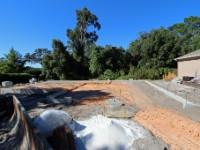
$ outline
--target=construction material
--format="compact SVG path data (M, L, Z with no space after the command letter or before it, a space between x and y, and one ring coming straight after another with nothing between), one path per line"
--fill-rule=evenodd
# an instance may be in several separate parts
M37 79L35 78L31 78L29 81L30 84L35 84L37 81Z
M184 76L182 77L183 81L189 81L193 79L195 77Z
M124 104L124 102L115 98L110 99L108 101L108 105L109 107L118 108L123 106Z
M181 78L175 77L177 78L173 78L171 81L172 83L177 84L181 84L182 82Z
M195 77L188 82L193 83L200 84L200 76L196 76L198 77Z
M160 150L165 148L168 145L162 143L162 145L157 139L153 138L153 135L145 129L135 122L130 120L120 120L107 118L100 115L96 116L94 116L91 118L87 120L74 122L74 133L76 137L75 136L76 148L79 150L83 150L87 149L96 150L104 149L111 150L130 150L134 149L138 147L136 143L143 143L143 147L152 149L156 150ZM152 143L150 144L148 146L148 143ZM145 140L145 144L144 142L143 140ZM136 147L133 146L135 145Z
M6 81L2 82L2 87L7 88L12 87L13 86L13 82L9 81Z
M126 106L123 101L115 98L111 98L113 99L109 99L108 102L107 106L104 106L104 114L106 117L117 118L130 118L134 115L133 114L128 112Z
M19 149L38 150L52 150L52 149L48 144L46 140L41 137L38 133L38 131L33 125L28 115L25 110L21 104L14 95L13 99L10 105L11 106L12 104L12 107L6 109L11 112L10 108L13 108L13 113L10 117L9 115L4 119L0 121L5 121L1 124L0 135L0 149L6 149L4 150L10 149L15 150ZM6 122L7 119L10 120ZM8 117L9 117L11 118L7 118Z
M65 111L59 110L47 110L41 114L34 120L34 124L39 130L42 135L47 138L48 137L53 135L53 130L60 126L65 126L65 128L69 128L70 127L73 120L72 119Z

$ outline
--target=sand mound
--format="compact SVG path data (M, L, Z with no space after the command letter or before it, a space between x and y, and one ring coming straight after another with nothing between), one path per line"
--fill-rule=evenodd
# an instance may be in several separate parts
M133 149L133 145L136 145L135 142L141 142L141 140L145 140L145 141L149 140L148 144L153 145L159 149L164 149L164 145L154 141L152 140L156 140L150 133L138 124L136 122L125 120L119 120L107 118L99 115L100 116L95 116L88 120L80 121L75 122L74 125L75 143L76 142L77 149L82 150L87 149L96 150L100 149L117 150L126 150Z

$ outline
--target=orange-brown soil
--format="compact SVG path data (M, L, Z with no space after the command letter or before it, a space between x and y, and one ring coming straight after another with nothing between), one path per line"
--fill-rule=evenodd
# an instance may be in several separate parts
M84 101L80 101L78 104L92 105L99 104L105 104L105 103L109 98L114 97L122 100L127 104L137 105L139 108L143 108L152 107L154 106L153 102L145 95L141 89L138 89L131 85L131 86L126 83L122 82L113 82L111 83L104 82L100 83L88 83L74 90L73 91L73 92L82 91L91 91L91 90L95 91L100 91L108 94L105 96L102 94L91 96L84 99Z
M132 83L132 84L124 82L85 82L87 83L80 82L82 83L71 84L67 83L57 84L53 84L45 85L41 84L37 85L37 88L44 88L51 89L51 88L55 89L57 88L70 90L71 91L69 95L78 100L76 104L79 105L89 105L89 106L98 104L101 105L106 105L108 99L114 97L123 100L127 104L133 105L137 106L140 110L133 119L137 121L142 125L148 129L154 134L162 138L166 143L170 145L173 150L200 150L200 124L184 117L183 116L165 108L159 107L153 99L148 97L147 94L148 90L145 91L137 86L136 84ZM167 103L163 101L163 107ZM151 89L151 87L148 88Z
M89 97L77 104L88 105L100 104L105 105L108 98L111 97L115 97L121 99L126 103L135 105L141 109L134 118L136 120L142 125L148 129L154 134L160 137L175 150L196 150L200 149L200 124L184 117L164 108L159 107L144 93L146 92L136 86L121 82L113 82L110 84L100 84L102 83L95 84L93 83L82 86L73 91L77 91L100 90L109 94L106 96L97 95L92 97Z
M173 150L199 150L200 148L200 124L185 118L175 113L163 108L148 108L150 109L143 110L137 113L134 119L148 129L152 131L152 133L162 138L165 142L169 144Z
M39 84L32 86L31 85L25 86L20 86L14 87L18 89L29 88L33 88L48 89L57 89L72 90L78 88L80 86L82 86L82 84L70 84L65 83L61 84Z

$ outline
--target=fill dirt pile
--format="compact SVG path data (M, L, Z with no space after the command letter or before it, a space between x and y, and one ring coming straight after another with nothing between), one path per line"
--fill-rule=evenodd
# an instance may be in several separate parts
M165 148L166 144L152 136L153 135L135 122L128 120L119 120L107 118L103 116L99 115L98 116L94 116L88 120L74 122L74 130L76 146L77 149L82 150L88 149L95 150L100 149L119 150L140 149L144 149L148 148L156 150L158 149L160 150Z

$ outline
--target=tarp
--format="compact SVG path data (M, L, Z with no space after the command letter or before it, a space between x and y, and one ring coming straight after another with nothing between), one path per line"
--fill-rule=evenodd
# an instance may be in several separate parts
M8 149L17 150L21 149L26 150L24 149L33 150L52 150L52 149L44 138L40 135L39 136L38 130L34 127L30 118L24 108L14 95L12 100L11 105L13 105L13 113L11 117L9 118L7 118L7 116L5 120L1 120L0 137L0 149L4 149L6 150ZM5 121L7 119L9 119L10 120Z

